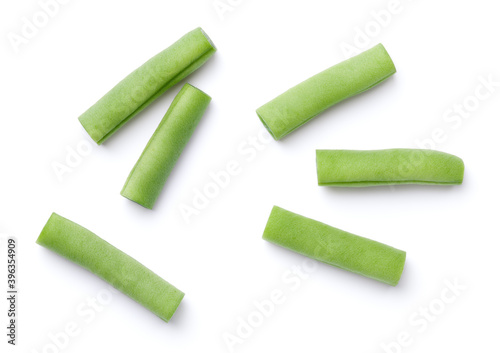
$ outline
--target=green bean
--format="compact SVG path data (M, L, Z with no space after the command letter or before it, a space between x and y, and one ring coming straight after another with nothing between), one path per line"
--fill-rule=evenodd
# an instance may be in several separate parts
M206 93L186 83L174 100L130 173L122 190L121 195L147 208L152 209L167 179L205 111L211 99Z
M200 27L185 35L169 47L153 57L122 80L91 107L79 117L80 122L91 137L96 143L101 144L122 126L170 88L204 64L215 52L216 48Z
M53 212L37 240L38 244L43 246L74 262L98 276L151 311L165 321L169 321L184 297L184 293L179 290L131 257L116 248L87 229Z
M396 72L393 62L383 46L380 44L354 57L344 61L314 76L299 84L257 109L257 114L274 139L279 140L294 130L301 126L320 113L339 102L369 89L383 81Z
M460 158L453 155L437 151L416 149L387 149L385 150L316 150L316 156L318 185L342 187L362 187L384 185L409 184L424 184L447 185L462 184L464 172L464 163Z
M349 233L322 223L274 206L268 221L263 235L263 239L298 253L331 265L395 286L399 281L403 271L406 257L405 252L375 241Z

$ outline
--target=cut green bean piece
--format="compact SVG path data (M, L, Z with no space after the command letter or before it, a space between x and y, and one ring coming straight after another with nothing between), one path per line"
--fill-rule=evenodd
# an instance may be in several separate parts
M184 293L129 256L85 228L53 212L37 240L38 244L47 248L72 261L93 273L151 311L165 321L169 321L184 297Z
M185 35L172 45L149 60L127 76L84 113L79 118L80 122L91 137L97 144L101 144L122 126L170 88L204 64L216 51L216 47L200 27Z
M394 64L382 44L378 45L354 57L344 61L312 77L294 87L257 109L257 114L275 140L279 140L320 113L343 100L367 90L383 81L396 72Z
M439 151L420 149L387 149L383 150L316 150L316 156L318 185L341 187L363 187L383 185L412 184L455 185L463 183L464 163L459 157Z
M211 100L209 96L200 90L186 83L174 100L130 173L122 190L121 195L147 208L152 209L166 181L182 152L188 142Z
M349 233L322 223L274 206L268 221L263 235L263 239L298 253L325 263L395 286L399 281L404 267L406 256L405 252L375 241Z

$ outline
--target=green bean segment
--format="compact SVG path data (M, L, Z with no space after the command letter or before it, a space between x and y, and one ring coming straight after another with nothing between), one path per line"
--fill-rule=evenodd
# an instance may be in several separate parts
M395 73L396 69L388 53L382 45L378 45L354 57L344 61L304 81L257 109L257 114L274 139L279 140L330 107L348 98L370 89Z
M169 47L150 59L131 73L121 81L85 112L80 116L79 120L92 139L98 144L102 143L118 130L122 126L170 88L200 67L215 53L216 49L212 42L200 27L185 35Z
M166 181L209 104L211 100L210 96L189 84L185 84L174 100L130 173L122 190L121 195L147 208L152 209L163 188Z
M420 149L387 149L383 150L316 150L316 158L318 185L324 186L347 187L363 187L385 185L413 184L450 185L462 184L464 174L464 163L459 157L439 151Z
M395 286L399 281L403 271L406 257L405 252L375 241L349 233L314 220L274 206L268 221L263 235L263 239L298 253L339 268L343 269Z
M53 251L93 273L151 311L165 321L169 321L184 297L184 293L129 256L85 228L53 212L37 240L38 244Z

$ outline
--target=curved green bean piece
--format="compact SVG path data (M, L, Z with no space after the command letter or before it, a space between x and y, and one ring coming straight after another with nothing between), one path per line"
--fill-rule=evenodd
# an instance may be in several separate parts
M384 185L413 184L457 185L462 183L464 172L464 163L459 157L439 151L419 149L387 149L385 150L316 150L316 156L318 185L342 187L362 187Z
M354 57L344 61L314 76L299 84L257 109L257 114L275 140L279 140L320 113L339 102L369 89L383 81L396 72L394 64L382 44L378 45Z
M211 99L206 93L186 83L174 100L130 173L122 190L121 195L147 208L152 209L167 179L205 111Z
M184 296L182 292L135 260L85 228L53 212L37 240L38 244L43 246L87 269L154 313L166 322L170 320Z
M352 234L283 209L274 205L263 235L263 239L293 251L328 264L337 267L395 286L399 281L403 271L406 257L405 252L375 241Z
M216 51L215 46L200 27L185 35L169 47L153 57L122 80L91 107L79 117L80 122L91 137L97 144L101 144L122 126L170 88L204 64Z

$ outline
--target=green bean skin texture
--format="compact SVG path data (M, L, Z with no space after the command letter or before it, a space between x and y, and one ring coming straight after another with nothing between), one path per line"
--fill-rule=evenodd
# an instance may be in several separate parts
M37 240L38 244L53 251L93 273L151 311L165 321L169 321L184 297L184 293L129 256L85 228L53 212Z
M263 239L275 244L330 265L356 273L385 283L393 286L397 285L403 272L406 256L405 252L372 240L352 234L283 209L274 205L263 235Z
M122 190L121 195L147 208L152 209L163 188L166 181L182 152L188 142L211 100L209 96L200 90L186 83L174 100L130 173Z
M79 117L80 122L94 141L100 145L122 126L170 88L200 67L215 53L216 49L214 45L201 28L197 28L182 37L169 47L150 59L122 80L98 101Z
M439 151L420 149L387 149L383 150L316 150L316 158L318 185L323 186L346 187L364 187L384 185L413 184L454 185L462 184L464 173L464 162L459 157Z
M342 62L314 76L299 84L257 109L258 116L275 140L279 140L330 107L350 97L365 91L385 80L397 71L389 55L381 43L374 47L356 56Z

